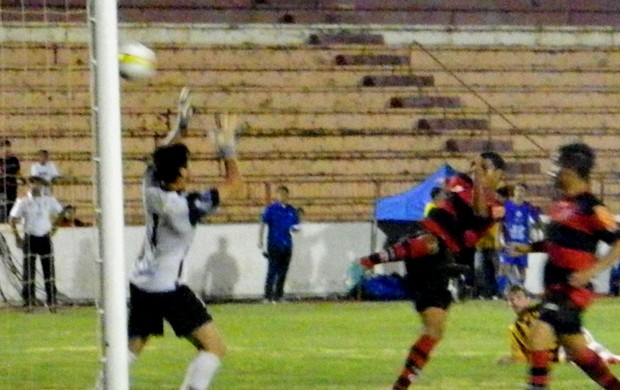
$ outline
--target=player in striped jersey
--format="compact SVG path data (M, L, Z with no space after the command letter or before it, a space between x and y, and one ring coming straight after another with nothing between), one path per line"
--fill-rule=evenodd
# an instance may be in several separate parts
M529 339L531 324L540 317L540 306L530 300L525 289L519 285L512 285L507 293L507 300L510 308L517 314L517 318L513 324L509 327L510 349L510 355L502 357L498 361L499 364L506 364L522 362L527 362L530 356ZM620 363L620 356L614 354L601 344L595 340L590 332L583 327L581 331L586 339L589 348L595 352L608 364L615 364ZM550 349L552 356L553 362L566 362L568 359L565 350L556 344Z
M550 222L547 227L545 241L531 245L514 243L510 245L514 254L542 251L549 255L543 277L545 289L540 311L540 318L533 321L529 338L531 351L528 388L532 390L547 389L552 355L549 350L556 340L564 347L570 360L580 367L584 372L604 389L620 390L620 382L609 369L601 357L589 348L582 332L582 313L590 304L593 298L593 291L587 287L593 276L618 262L620 258L620 230L613 215L591 192L590 175L595 163L595 152L588 146L582 143L566 144L559 148L553 171L554 184L559 196L548 211ZM598 241L604 241L612 247L609 253L598 260L595 254Z
M406 269L405 281L408 294L413 301L423 324L422 335L414 342L406 359L402 371L393 385L393 390L405 390L417 378L428 361L432 351L441 340L446 324L448 310L453 298L448 288L449 278L456 276L453 272L464 272L463 267L459 268L455 260L473 246L492 224L493 208L499 205L494 196L497 186L501 183L505 162L499 155L491 152L485 152L474 163L474 180L464 174L457 174L448 179L444 189L446 196L423 220L419 221L417 230L411 232L409 237L379 252L360 259L362 266L369 269L379 263L404 260Z

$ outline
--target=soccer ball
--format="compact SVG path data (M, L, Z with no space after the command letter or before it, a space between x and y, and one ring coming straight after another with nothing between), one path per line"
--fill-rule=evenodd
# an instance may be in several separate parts
M156 57L155 52L143 44L135 42L125 43L119 47L119 69L121 77L128 80L135 79L142 79L151 77L155 73L156 65Z

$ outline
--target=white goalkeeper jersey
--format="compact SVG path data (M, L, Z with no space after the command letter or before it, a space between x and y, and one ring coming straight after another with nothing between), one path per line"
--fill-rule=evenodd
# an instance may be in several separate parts
M130 282L142 290L153 292L160 292L171 291L177 288L181 274L184 259L192 243L195 232L195 225L201 217L213 211L219 202L219 193L214 189L199 193L181 193L163 190L154 179L153 171L150 166L146 171L143 183L143 200L145 209L146 233L143 246L130 277Z

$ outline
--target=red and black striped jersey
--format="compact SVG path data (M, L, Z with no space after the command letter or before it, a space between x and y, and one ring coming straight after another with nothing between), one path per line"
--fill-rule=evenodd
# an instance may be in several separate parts
M554 203L549 211L550 222L546 230L545 250L549 257L549 261L558 267L570 270L581 270L589 267L597 260L595 255L598 242L602 241L611 244L620 239L620 231L614 217L602 203L592 193L583 193L576 196L559 200Z
M463 176L455 175L455 179L448 182L447 187L448 197L430 211L427 217L420 221L420 225L428 232L440 238L452 253L459 253L465 248L474 246L480 237L492 226L494 221L492 217L479 217L474 211L472 206L473 198L473 186L471 182L457 179ZM489 215L493 214L492 209L500 204L492 194L484 194L485 202L489 210Z

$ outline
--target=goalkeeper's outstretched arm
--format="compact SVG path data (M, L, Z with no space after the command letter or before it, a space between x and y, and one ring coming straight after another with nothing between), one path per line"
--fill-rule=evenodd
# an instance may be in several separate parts
M191 90L187 87L183 87L177 101L177 112L174 124L167 135L161 143L160 147L182 141L182 137L187 134L189 122L193 114L193 109L191 105Z

